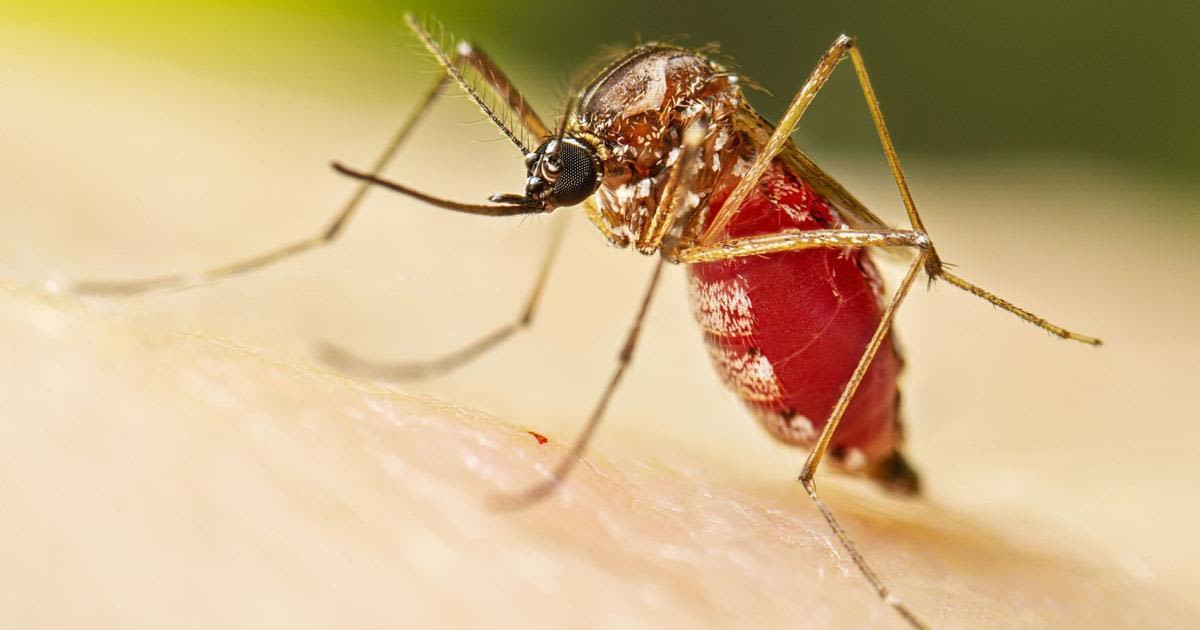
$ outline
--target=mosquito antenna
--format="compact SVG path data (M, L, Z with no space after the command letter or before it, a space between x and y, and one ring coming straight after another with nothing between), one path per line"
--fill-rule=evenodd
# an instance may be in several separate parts
M426 47L435 57L445 70L459 85L472 100L519 150L523 155L530 153L530 148L513 131L496 112L487 101L463 74L457 65L438 42L412 13L405 13L405 20L407 24Z

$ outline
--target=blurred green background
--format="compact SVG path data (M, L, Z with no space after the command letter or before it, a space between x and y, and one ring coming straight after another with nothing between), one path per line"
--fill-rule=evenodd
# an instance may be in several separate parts
M268 0L138 3L106 0L25 2L9 0L0 11L0 28L99 46L176 66L179 72L221 80L275 84L319 96L330 91L367 99L392 99L411 91L413 74L427 71L429 60L415 50L401 20L406 10L435 15L455 34L477 41L497 57L515 80L534 96L547 118L558 106L558 94L571 72L604 46L671 36L695 45L717 40L743 71L775 94L751 97L762 113L776 117L827 44L841 31L858 35L902 154L942 158L980 157L990 159L1065 157L1125 170L1134 178L1192 187L1200 168L1200 14L1196 2L930 2L920 3L752 2L745 0L701 0L685 3L618 1L571 3L542 0L471 2L280 1ZM873 148L875 141L851 73L843 71L814 109L813 122L803 127L799 137L807 146L857 150Z

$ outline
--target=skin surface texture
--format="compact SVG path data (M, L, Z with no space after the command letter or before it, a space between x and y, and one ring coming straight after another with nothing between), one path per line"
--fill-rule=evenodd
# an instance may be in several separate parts
M276 627L409 625L448 627L661 627L665 625L786 627L799 618L819 628L895 623L833 543L818 516L786 480L747 490L711 482L700 467L675 468L601 450L558 496L523 514L493 514L482 507L486 493L519 487L552 465L565 449L556 441L541 445L524 428L472 410L349 380L314 367L271 359L257 351L205 336L140 329L77 304L3 287L0 330L10 349L4 382L9 383L4 427L3 498L7 509L0 530L7 562L3 573L13 627L155 627L182 617L197 628L247 624ZM1095 560L1044 546L1056 535L1008 537L991 525L935 505L907 505L832 494L866 551L902 594L941 626L993 626L1016 615L1020 625L1118 627L1168 623L1161 600L1121 596L1136 585Z

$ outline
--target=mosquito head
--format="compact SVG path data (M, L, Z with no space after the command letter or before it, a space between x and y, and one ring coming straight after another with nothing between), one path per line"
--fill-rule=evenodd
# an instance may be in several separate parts
M552 136L541 143L536 150L526 155L527 178L525 195L494 195L491 201L505 203L523 203L543 208L547 211L560 207L577 205L592 195L600 185L603 175L602 167L598 153L591 143L573 136L566 136L560 139Z

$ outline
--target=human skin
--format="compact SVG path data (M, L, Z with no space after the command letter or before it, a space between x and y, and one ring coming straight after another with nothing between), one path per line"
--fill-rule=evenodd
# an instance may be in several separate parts
M350 379L319 367L272 358L259 350L196 334L143 328L78 303L5 286L0 294L0 337L6 340L3 459L0 468L5 516L0 525L12 627L328 627L332 625L444 627L754 627L900 625L867 588L802 494L786 481L749 488L707 480L698 464L682 468L625 455L619 444L597 450L557 496L521 514L490 512L484 498L536 480L564 454L558 440L540 444L524 427L475 410ZM937 626L1138 627L1169 625L1176 611L1142 589L1087 546L1053 531L1017 531L932 502L900 502L833 491L829 495L863 550L898 593Z
M44 280L153 273L212 264L308 233L347 190L321 163L332 156L363 163L394 121L394 111L342 111L318 128L288 95L130 80L115 89L55 80L55 67L5 67L21 88L0 103L5 120L40 120L1 158L6 228L0 237L5 282L0 287L0 594L0 625L19 627L746 627L903 627L856 573L794 480L804 453L772 443L713 376L684 303L681 274L669 274L630 375L584 464L557 495L527 512L493 514L485 499L537 480L558 460L599 393L649 270L645 259L604 248L581 221L572 225L535 328L455 376L428 383L381 385L322 366L312 350L326 340L378 359L418 358L454 348L518 312L546 233L545 223L452 218L410 202L376 194L339 246L218 287L118 302L48 293ZM899 501L823 472L820 487L870 561L902 598L935 625L947 627L1164 627L1192 625L1197 615L1185 599L1196 583L1195 409L1189 402L1196 298L1180 288L1197 263L1188 253L1195 225L1130 215L1131 207L1184 208L1184 200L1085 171L989 165L951 166L914 161L914 185L939 251L966 277L1062 323L1107 339L1102 350L1065 345L948 287L915 294L900 317L900 340L910 361L904 389L909 446L929 490L919 501ZM438 121L395 170L404 179L469 200L520 183L510 148L473 144L452 116ZM882 169L856 177L854 162L840 165L869 203L896 208Z

